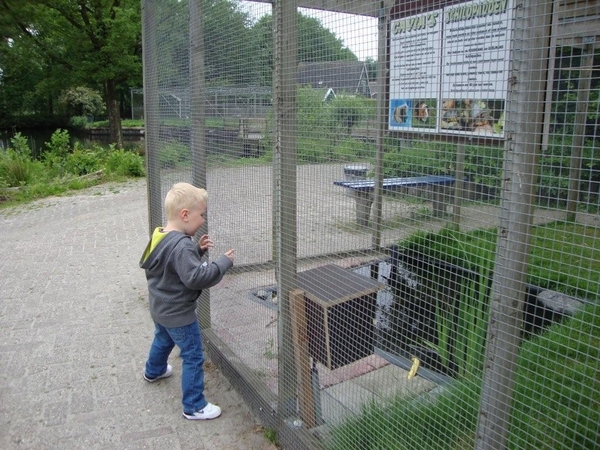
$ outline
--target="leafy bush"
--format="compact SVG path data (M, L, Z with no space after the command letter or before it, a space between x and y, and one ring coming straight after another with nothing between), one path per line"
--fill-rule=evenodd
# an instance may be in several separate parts
M43 153L40 161L33 158L26 139L18 133L12 140L12 147L4 151L0 151L0 187L19 187L19 189L3 191L1 205L13 204L53 195L59 195L70 190L86 188L104 181L126 177L140 177L145 175L144 158L134 151L116 150L112 144L108 149L103 147L82 148L78 142L73 149L70 148L68 131L58 129L52 136L50 142L45 144L48 149ZM85 175L98 172L100 177L82 177Z
M84 129L88 127L91 123L88 117L86 116L73 116L69 118L68 126L71 128L80 129Z
M62 176L67 172L66 163L67 156L71 150L69 134L67 130L58 129L51 135L50 142L45 143L46 150L42 153L41 158L43 163L46 167L51 177L58 177Z
M399 138L387 138L384 143L385 148L384 161L384 175L387 177L408 177L420 175L453 175L455 167L455 145L451 144L423 141L410 140Z
M112 150L108 155L106 162L106 168L109 173L119 176L141 177L145 176L144 158L130 151L121 150Z
M11 144L10 148L21 154L31 156L31 149L28 144L26 137L19 132L17 132L14 137L10 139Z
M68 154L65 160L65 171L76 176L81 176L95 172L101 169L103 165L103 151L91 150L83 149L76 146L72 153Z
M87 87L79 86L64 92L59 101L68 116L99 116L105 114L105 105L102 97L100 93Z
M349 135L355 125L366 118L367 110L364 105L364 101L358 97L350 96L338 96L332 101L330 106L335 123L344 128L347 134Z
M552 205L567 199L569 190L572 153L573 148L572 141L572 136L563 136L552 139L540 159L539 173L540 177L538 194L541 202ZM579 198L592 195L598 196L597 187L600 183L600 148L591 140L586 142L582 149L580 165L581 170L580 175L581 182L579 188L581 193Z
M41 163L32 159L31 150L27 143L27 139L20 134L22 133L17 133L11 140L11 147L0 153L0 186L5 187L16 187L28 184L40 177L42 173Z
M332 151L332 159L339 161L349 161L365 159L372 157L375 153L375 148L373 144L368 143L354 139L350 137L346 137L335 144Z
M465 174L471 181L491 187L500 187L501 174L502 170L504 153L503 147L477 146L465 146L465 162L464 166Z
M331 133L335 126L335 124L330 113L329 104L323 101L323 91L310 88L299 88L297 92L297 115L298 137L299 139L312 137L316 139L331 140Z
M58 156L64 157L68 154L71 148L69 132L66 130L58 129L51 135L50 142L45 143L47 151L53 153Z
M374 101L368 98L349 96L340 96L330 101L324 101L325 90L300 87L297 92L297 114L298 160L303 163L322 163L334 161L350 161L365 158L370 158L374 153L374 146L352 138L348 135L355 126L374 117L376 111Z

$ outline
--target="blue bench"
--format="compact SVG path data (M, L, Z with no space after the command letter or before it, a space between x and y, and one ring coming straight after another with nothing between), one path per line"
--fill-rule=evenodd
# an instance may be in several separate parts
M453 185L455 181L454 176L436 175L426 175L428 176L409 177L387 178L383 180L383 192L393 192L398 191L404 188L415 187L430 186L434 186L434 198L433 207L435 216L444 215L446 208L446 203L440 199L444 195L440 195L440 187ZM356 211L357 223L362 226L366 226L368 224L374 188L374 179L367 179L365 180L345 180L333 181L335 185L348 189L351 191L356 202Z

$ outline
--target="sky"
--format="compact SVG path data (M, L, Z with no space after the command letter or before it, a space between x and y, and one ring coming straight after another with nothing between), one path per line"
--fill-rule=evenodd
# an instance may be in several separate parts
M299 8L299 10L303 15L316 18L320 21L323 26L333 32L359 59L364 61L368 57L377 60L377 19L362 16ZM248 12L252 18L258 20L263 14L271 14L271 5L269 4L246 1L240 1L240 5L241 9Z

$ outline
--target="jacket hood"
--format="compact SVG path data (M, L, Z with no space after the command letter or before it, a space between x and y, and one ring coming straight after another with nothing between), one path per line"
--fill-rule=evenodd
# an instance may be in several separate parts
M190 237L183 233L175 231L171 231L167 233L163 233L161 227L157 227L154 231L152 236L147 245L141 257L139 264L140 268L147 270L151 274L155 274L163 270L161 262L167 259L177 244L177 243L186 238L190 240Z

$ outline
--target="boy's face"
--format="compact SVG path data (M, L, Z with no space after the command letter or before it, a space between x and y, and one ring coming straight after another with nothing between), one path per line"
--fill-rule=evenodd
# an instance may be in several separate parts
M205 222L206 207L206 203L204 201L200 201L197 206L188 210L183 210L185 219L184 218L185 226L185 233L190 236L194 236L196 233Z

